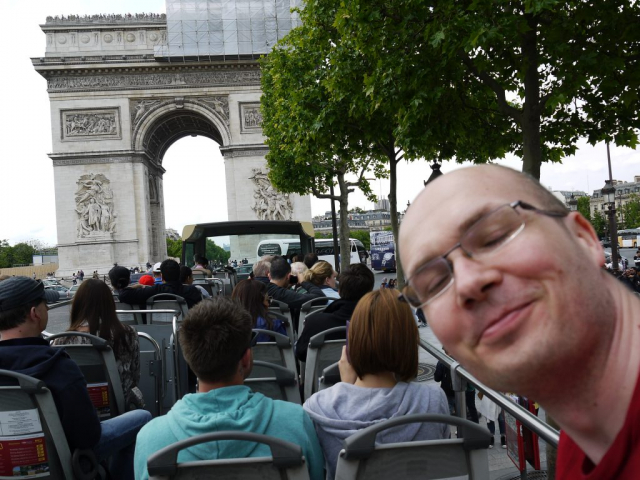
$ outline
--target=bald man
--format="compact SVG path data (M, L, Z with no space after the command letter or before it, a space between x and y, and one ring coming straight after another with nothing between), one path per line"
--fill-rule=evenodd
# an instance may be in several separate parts
M557 464L557 476L561 479L631 479L640 476L640 300L603 269L604 255L593 227L579 212L571 212L534 179L504 167L485 165L458 170L435 179L414 201L403 220L400 233L400 255L409 282L403 293L409 302L423 310L433 331L448 351L481 381L499 391L513 391L538 401L562 428Z

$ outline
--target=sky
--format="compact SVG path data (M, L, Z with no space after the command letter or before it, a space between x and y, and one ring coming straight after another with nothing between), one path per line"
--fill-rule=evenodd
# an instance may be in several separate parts
M53 169L51 159L46 155L52 152L50 109L45 80L33 69L30 58L43 56L45 51L45 37L39 26L48 16L75 14L165 12L165 0L111 0L102 2L83 0L0 0L0 52L4 66L0 81L0 90L3 96L0 130L0 189L2 200L0 207L0 240L7 239L10 244L35 239L49 246L57 243ZM166 172L164 179L166 227L182 232L183 225L227 220L224 163L217 143L202 137L187 137L176 142L168 151L163 162ZM576 155L565 158L562 164L542 164L540 183L555 190L581 190L589 193L603 187L608 174L605 144L593 146L581 141ZM427 162L417 161L410 164L400 163L398 170L398 204L401 211L417 196L431 172ZM640 175L640 151L611 146L613 179L632 182L634 175ZM319 215L331 209L329 201L311 198L312 215ZM350 205L368 209L374 206L356 191L350 197ZM388 196L388 180L375 180L371 186L378 196ZM496 162L521 171L522 161L512 156ZM441 170L446 173L462 166L445 162ZM202 189L190 188L185 196L185 186L204 185Z

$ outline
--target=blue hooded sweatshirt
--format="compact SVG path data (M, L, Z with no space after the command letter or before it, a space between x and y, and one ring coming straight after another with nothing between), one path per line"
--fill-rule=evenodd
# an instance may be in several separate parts
M409 383L399 382L392 388L367 388L341 382L312 396L302 405L313 421L326 459L327 477L331 479L335 477L338 456L343 446L344 439L362 429L386 420L411 414L425 413L449 415L448 401L442 390L436 385L422 385L418 383ZM416 440L430 440L450 438L450 430L448 425L431 423L413 423L388 429L378 433L376 440L378 444L404 442Z
M254 393L246 386L232 386L212 390L205 393L188 394L178 401L166 415L156 418L143 427L137 438L134 463L136 480L148 480L147 459L151 454L175 442L198 435L220 431L242 431L272 436L299 445L302 449L311 480L322 480L324 476L324 460L313 424L300 405L271 399L259 393ZM178 462L272 456L267 445L249 442L231 440L204 443L181 451L178 455Z

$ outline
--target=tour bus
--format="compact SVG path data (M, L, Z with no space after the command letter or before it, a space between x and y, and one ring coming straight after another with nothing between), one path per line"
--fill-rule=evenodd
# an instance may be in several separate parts
M618 231L618 241L619 247L638 248L638 245L640 245L640 228L631 229L621 230Z
M298 239L291 238L289 239L276 239L264 240L260 242L257 248L257 257L259 258L265 255L280 255L289 257L292 254L297 254L302 253ZM315 252L320 260L328 261L335 269L335 259L333 239L315 239ZM350 238L350 264L363 263L366 261L366 257L364 245L360 240L356 239ZM340 250L338 250L338 255L340 254Z

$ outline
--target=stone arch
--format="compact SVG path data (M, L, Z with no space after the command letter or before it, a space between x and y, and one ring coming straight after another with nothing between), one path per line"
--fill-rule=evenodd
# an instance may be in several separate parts
M156 165L161 165L164 155L171 145L181 138L193 135L200 135L210 138L215 141L222 147L228 146L231 142L231 134L229 128L229 111L227 97L210 97L206 98L159 100L141 100L135 103L132 109L132 149L137 152L144 152Z

